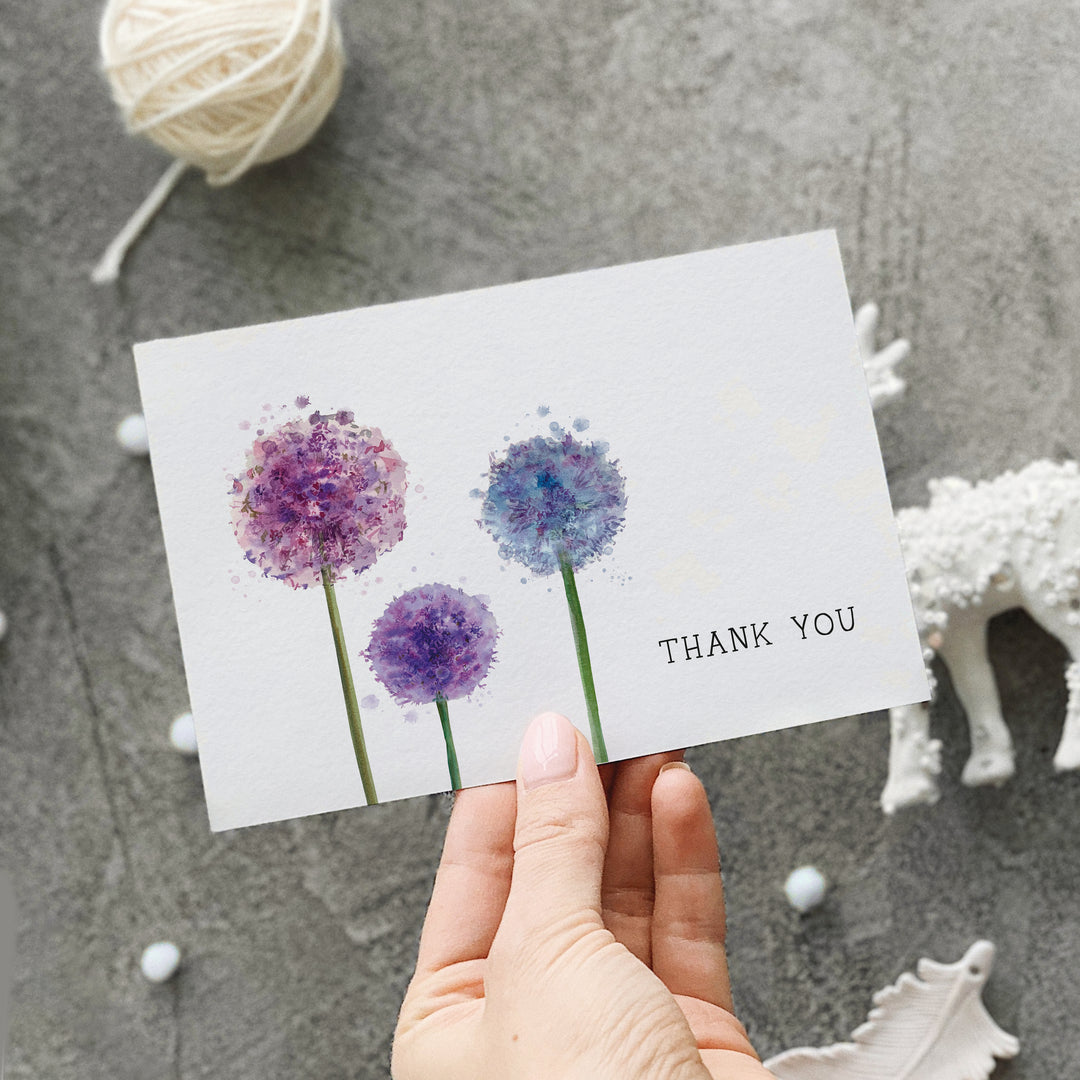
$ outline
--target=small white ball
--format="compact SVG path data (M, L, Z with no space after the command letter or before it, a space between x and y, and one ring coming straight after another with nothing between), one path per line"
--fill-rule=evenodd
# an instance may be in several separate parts
M824 899L827 888L826 880L819 870L812 866L802 866L791 872L784 885L784 891L792 907L802 914L806 913L820 905Z
M152 983L164 983L174 975L180 964L181 956L179 948L171 942L157 942L150 945L144 950L140 962L140 967L145 978Z
M171 725L169 732L169 740L173 747L181 753L190 756L198 753L195 727L191 711L177 716Z
M115 435L118 443L125 452L133 456L141 456L149 453L149 446L147 428L144 416L140 414L131 414L122 420L116 429Z

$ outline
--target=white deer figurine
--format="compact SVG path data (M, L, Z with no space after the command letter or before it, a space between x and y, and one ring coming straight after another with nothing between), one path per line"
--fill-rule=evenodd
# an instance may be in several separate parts
M971 733L971 753L961 776L965 785L1001 784L1014 774L1014 756L986 649L986 624L994 615L1019 606L1065 646L1071 657L1065 675L1069 695L1063 732L1053 761L1056 771L1080 768L1080 470L1077 463L1039 460L1017 471L974 484L955 477L930 482L930 506L902 510L896 515L915 612L928 662L935 653L947 664L954 687L967 714ZM891 740L888 778L880 800L886 814L904 806L938 799L936 776L940 769L940 743L929 738L929 712L926 703L890 709Z
M1080 768L1080 472L1076 463L1037 461L1020 471L975 484L954 477L930 482L930 506L900 510L896 517L916 616L928 664L936 653L947 665L957 694L968 715L972 751L961 778L966 785L1001 784L1014 774L1014 757L986 650L986 627L990 617L1020 606L1067 648L1071 660L1065 672L1069 696L1063 733L1053 761L1058 771ZM940 771L940 742L929 738L929 705L915 704L890 710L891 739L887 782L881 796L882 807L889 815L904 806L937 801L936 777ZM877 351L875 343L879 312L876 304L865 304L853 319L874 408L900 397L906 385L892 370L910 351L902 338Z

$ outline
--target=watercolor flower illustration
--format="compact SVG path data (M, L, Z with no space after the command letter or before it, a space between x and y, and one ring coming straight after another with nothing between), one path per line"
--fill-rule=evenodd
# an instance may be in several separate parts
M377 802L335 591L335 583L365 570L402 538L405 526L406 464L378 428L358 425L352 412L343 410L332 413L315 412L257 433L241 474L232 478L231 507L234 530L246 558L267 576L299 589L321 585L325 595L354 750L368 803ZM297 407L306 408L307 398L297 398Z
M447 585L435 583L415 587L392 600L382 615L375 621L369 645L364 655L376 677L398 702L420 704L435 702L442 727L452 788L461 788L460 772L450 724L448 701L471 695L482 683L495 659L495 644L499 631L494 617L482 599Z
M510 445L501 457L491 456L488 484L478 523L498 542L500 556L522 563L539 576L561 573L569 609L580 675L588 712L594 755L599 763L608 759L600 721L586 633L574 572L611 551L611 545L624 523L626 504L625 483L615 461L608 460L606 444L581 442L560 429L557 437L538 436Z

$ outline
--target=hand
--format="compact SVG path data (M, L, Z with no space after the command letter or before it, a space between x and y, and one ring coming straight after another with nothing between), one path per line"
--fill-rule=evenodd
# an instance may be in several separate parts
M609 766L607 795L587 742L565 718L549 713L532 721L523 743L516 783L464 790L458 794L421 939L417 968L400 1013L391 1062L396 1080L770 1080L733 1013L724 947L724 907L715 834L704 788L685 766L667 767L682 755L671 752Z

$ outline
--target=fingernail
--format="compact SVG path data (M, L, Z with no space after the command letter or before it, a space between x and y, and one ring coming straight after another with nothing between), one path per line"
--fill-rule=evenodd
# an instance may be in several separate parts
M673 761L663 765L659 771L662 772L674 769L679 769L692 772L691 767L683 761Z
M532 721L524 736L521 753L521 771L523 783L526 790L550 783L567 779L575 774L577 766L577 748L576 731L566 718L556 713L548 712L540 715Z

